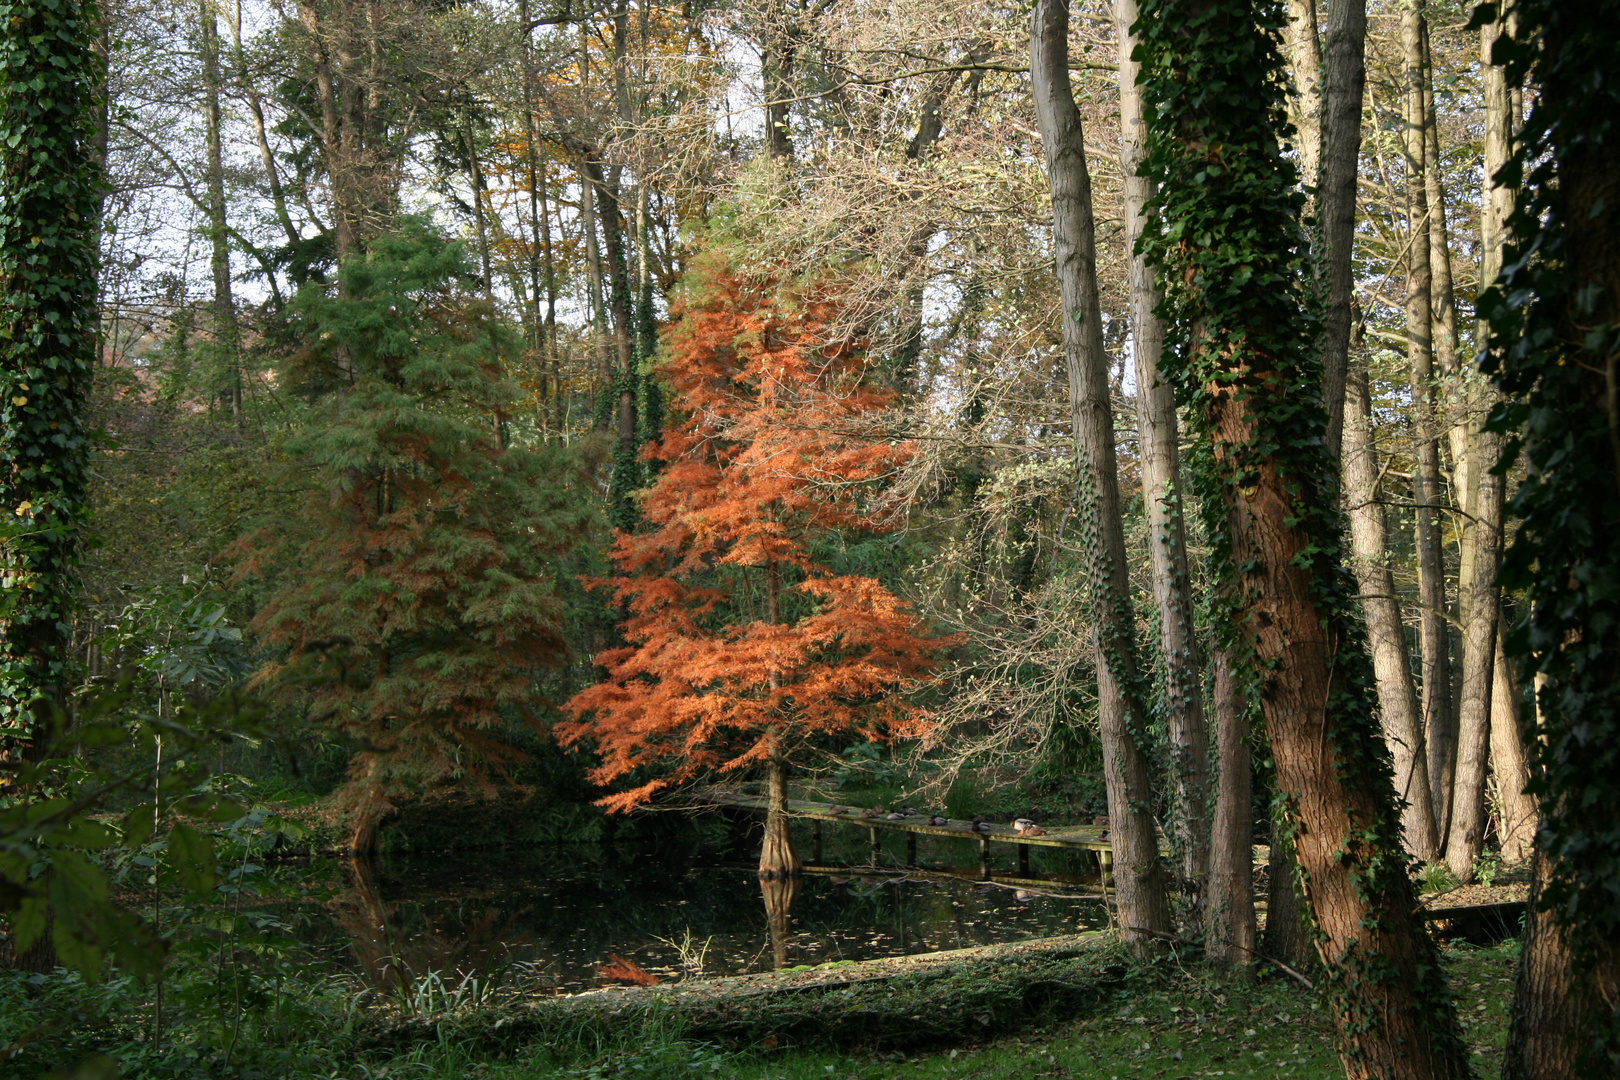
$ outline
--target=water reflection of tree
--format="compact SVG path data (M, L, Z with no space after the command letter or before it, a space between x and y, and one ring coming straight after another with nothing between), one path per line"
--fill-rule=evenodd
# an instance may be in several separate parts
M800 879L795 876L772 878L760 878L759 882L764 900L773 958L773 968L778 971L788 966L789 946L792 934L791 923L791 910L797 894Z
M348 936L352 952L373 985L385 991L407 991L412 979L430 972L469 974L488 974L514 949L534 945L533 934L514 931L516 923L531 910L526 906L508 911L497 907L484 907L482 911L469 911L466 904L455 905L457 910L436 912L437 918L429 919L421 904L389 904L384 901L374 858L359 856L347 860L344 866L348 887L326 903L338 927Z

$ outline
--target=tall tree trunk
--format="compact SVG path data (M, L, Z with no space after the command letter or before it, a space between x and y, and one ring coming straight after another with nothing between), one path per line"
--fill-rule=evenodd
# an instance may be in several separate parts
M1526 471L1513 500L1518 523L1509 564L1529 610L1505 646L1538 679L1538 721L1530 741L1540 801L1535 909L1521 956L1522 969L1504 1074L1513 1078L1612 1078L1620 1074L1620 861L1620 593L1614 582L1620 559L1620 235L1620 83L1620 39L1612 31L1616 4L1521 0L1506 11L1519 25L1484 24L1487 97L1512 99L1495 80L1517 74L1536 103L1509 161L1530 180L1510 221L1513 247L1479 306L1490 322L1485 367L1510 400ZM1492 190L1487 214L1515 196ZM1497 35L1510 39L1511 50L1491 49ZM1487 124L1487 146L1505 133Z
M1475 431L1471 440L1471 455L1476 464L1473 540L1468 552L1474 559L1468 582L1470 594L1463 606L1461 693L1458 710L1458 738L1449 831L1445 855L1447 866L1460 883L1472 882L1474 863L1483 850L1486 819L1485 790L1489 750L1499 602L1496 582L1501 559L1503 477L1495 471L1501 438L1495 432Z
M758 871L759 877L765 879L798 877L802 872L802 864L792 846L788 823L788 787L789 765L786 750L778 733L774 738L768 765L768 795L767 818ZM766 605L766 622L773 626L780 622L780 567L773 559L764 568L764 589ZM780 675L773 670L768 678L772 691L780 687Z
M483 172L478 158L470 107L464 113L463 134L470 181L472 205L480 262L480 270L484 295L489 299L493 297L493 279L484 194Z
M291 219L284 190L269 139L262 98L249 70L241 33L242 13L242 0L235 0L229 25L232 33L233 55L237 85L248 107L253 123L256 144L277 219L289 244L294 244L301 238Z
M1318 184L1318 211L1326 265L1322 277L1325 284L1322 325L1323 397L1327 413L1326 444L1329 454L1337 456L1341 447L1353 293L1352 255L1365 75L1366 0L1337 0L1330 6L1325 41L1321 168Z
M1316 0L1287 0L1287 23L1283 34L1293 85L1288 101L1288 118L1295 130L1301 166L1301 178L1305 184L1314 187L1318 183L1322 145L1322 54Z
M1532 882L1521 943L1521 956L1510 1021L1509 1033L1501 1070L1501 1080L1585 1080L1576 1065L1582 1043L1578 1035L1588 1019L1589 1001L1570 994L1572 957L1552 912L1540 908L1539 900L1550 867L1546 855L1538 853L1534 856Z
M1406 190L1409 239L1406 282L1406 332L1414 415L1413 431L1415 463L1412 480L1420 607L1419 620L1422 661L1422 698L1431 785L1434 789L1437 824L1443 836L1448 832L1457 734L1452 699L1448 610L1441 535L1438 516L1440 501L1440 458L1436 423L1432 338L1431 280L1427 193L1424 177L1424 104L1422 70L1422 33L1426 0L1408 0L1402 10L1404 150L1407 170Z
M616 380L613 346L609 334L606 304L606 284L597 224L597 191L582 156L579 160L581 224L586 254L587 284L587 302L591 325L591 337L596 351L602 385L602 400L612 403ZM611 406L605 409L598 407L593 425L600 430L613 429L616 421L616 410Z
M199 35L205 100L206 170L205 181L213 290L212 333L225 365L224 378L217 393L234 419L240 421L242 409L242 385L238 346L239 338L231 284L229 237L222 151L220 45L213 0L198 0Z
M1147 512L1152 587L1158 616L1164 671L1164 716L1170 748L1171 816L1169 831L1183 891L1190 901L1189 921L1196 926L1209 863L1209 746L1202 700L1202 676L1194 625L1194 610L1186 550L1184 507L1174 392L1159 374L1159 359L1164 346L1164 328L1156 311L1163 297L1155 284L1153 266L1135 248L1145 226L1145 209L1153 194L1151 181L1138 174L1145 152L1145 132L1131 29L1137 17L1137 0L1115 0L1120 98L1121 153L1126 251L1130 261L1130 309L1137 391L1137 410L1143 497ZM1241 779L1247 793L1247 771Z
M352 190L352 160L349 153L338 84L326 38L327 26L318 0L299 0L297 10L305 35L307 52L315 78L315 86L321 124L321 152L328 177L336 263L343 266L357 250L357 234L355 225L356 201Z
M1525 792L1529 773L1519 714L1520 691L1514 666L1504 652L1500 589L1491 584L1490 599L1498 626L1493 645L1489 730L1491 766L1495 774L1501 811L1499 839L1504 860L1514 865L1530 857L1539 816L1534 797ZM1482 284L1490 284L1501 271L1507 218L1517 201L1514 187L1496 182L1496 175L1510 156L1515 111L1503 69L1490 61L1496 34L1495 24L1487 23L1481 30L1482 94L1485 106L1484 177L1481 196ZM1473 392L1480 402L1465 413L1464 443L1493 455L1470 466L1463 490L1473 494L1465 519L1471 537L1485 527L1501 532L1503 481L1494 477L1491 490L1477 480L1482 472L1495 464L1494 453L1499 452L1500 435L1479 433L1480 413L1495 405L1499 398L1493 387L1483 386ZM1481 442L1470 442L1470 432Z
M1495 782L1500 816L1498 836L1502 859L1508 866L1520 865L1531 857L1539 815L1534 796L1528 793L1529 769L1522 736L1521 697L1517 673L1503 648L1502 639L1506 629L1499 623L1495 650L1490 725L1490 766Z
M1346 420L1342 470L1353 560L1376 678L1384 738L1390 749L1397 796L1407 804L1402 812L1402 831L1407 850L1426 863L1439 857L1441 848L1427 770L1421 717L1408 660L1409 655L1400 605L1388 559L1389 551L1386 517L1378 492L1379 469L1373 437L1369 389L1364 364L1353 364L1347 386Z
M83 419L97 361L98 262L103 189L94 94L106 84L104 63L96 53L98 13L93 4L64 0L50 4L14 4L0 28L0 260L0 402L4 402L4 435L0 439L0 504L12 528L0 543L0 578L5 581L5 602L0 605L0 758L37 757L48 749L31 704L37 697L66 705L70 677L67 627L74 616L78 532L88 513L87 458L93 439Z
M1422 80L1424 99L1424 182L1429 215L1429 231L1434 361L1445 386L1447 435L1452 467L1452 489L1466 510L1465 493L1470 491L1468 432L1469 398L1473 384L1464 374L1459 360L1456 302L1447 204L1434 98L1434 75L1428 23L1424 20L1422 31ZM1466 512L1457 525L1464 532L1471 525Z
M761 43L761 73L766 125L765 137L767 154L772 158L787 161L794 155L790 124L793 93L793 75L796 56L795 35L788 22L792 17L784 3L774 2L767 5L764 14L765 23Z
M1118 911L1125 937L1140 949L1151 947L1152 935L1171 930L1170 910L1151 812L1151 769L1138 737L1148 729L1137 691L1133 618L1117 480L1112 409L1095 268L1095 241L1090 181L1080 116L1075 106L1068 74L1068 0L1037 0L1031 23L1031 79L1052 197L1055 259L1062 303L1061 316L1077 462L1082 543L1092 567L1091 602L1096 636L1100 732L1114 851Z
M1327 419L1308 343L1294 178L1280 150L1272 82L1283 60L1247 0L1152 0L1139 23L1155 145L1155 180L1177 197L1166 201L1155 251L1178 286L1186 343L1170 372L1185 399L1196 399L1209 470L1200 480L1218 501L1209 508L1223 575L1222 614L1238 627L1236 646L1256 681L1280 797L1295 828L1295 853L1315 922L1315 938L1332 993L1341 1059L1348 1077L1433 1080L1471 1075L1435 946L1421 923L1403 850L1386 749L1375 722L1371 667L1360 638L1354 587L1344 566L1335 460L1322 441Z
M1206 955L1217 965L1235 967L1248 964L1256 951L1256 924L1253 900L1253 820L1248 743L1249 709L1233 672L1230 654L1224 650L1215 656L1213 697L1217 732L1217 791L1210 844L1208 897L1203 915Z

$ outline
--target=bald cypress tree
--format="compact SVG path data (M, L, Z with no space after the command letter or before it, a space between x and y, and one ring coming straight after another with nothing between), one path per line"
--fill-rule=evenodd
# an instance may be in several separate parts
M271 522L238 544L240 576L263 575L271 593L251 626L262 641L282 651L257 674L259 684L304 704L323 724L359 746L343 796L353 823L351 846L359 852L372 848L378 827L399 801L489 795L525 756L509 732L541 721L533 676L567 657L561 603L553 591L556 561L590 530L594 511L566 449L513 444L506 430L517 388L505 377L505 363L521 344L477 290L462 249L411 221L400 232L375 238L366 255L343 267L342 290L310 285L292 304L294 328L304 344L289 356L280 374L283 384L312 398L308 429L286 445L289 480L307 489L306 512L296 520Z

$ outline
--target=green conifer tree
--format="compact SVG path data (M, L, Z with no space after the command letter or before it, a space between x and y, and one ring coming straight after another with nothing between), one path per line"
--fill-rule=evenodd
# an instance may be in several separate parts
M256 682L306 700L314 716L358 746L344 800L353 813L355 851L369 850L395 799L494 793L494 780L524 757L502 733L515 723L537 724L533 675L567 657L560 602L554 593L555 562L592 527L593 513L579 468L562 448L512 445L504 418L518 391L506 378L503 364L522 344L472 288L473 275L460 249L415 221L377 240L362 259L343 267L343 294L316 286L304 289L289 307L304 346L291 356L280 377L313 398L310 427L286 445L289 469L310 491L303 517L269 525L239 542L239 577L263 573L272 593L251 626L263 641L286 652L260 669Z

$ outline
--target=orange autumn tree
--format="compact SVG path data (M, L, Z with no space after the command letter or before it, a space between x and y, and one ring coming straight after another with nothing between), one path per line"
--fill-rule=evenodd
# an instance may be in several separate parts
M799 872L788 838L785 813L789 769L798 749L819 735L860 733L874 740L919 732L928 718L902 695L930 666L931 642L908 607L874 578L834 572L811 553L837 532L884 530L867 505L873 486L912 452L906 445L862 435L891 396L869 382L861 354L847 342L826 340L836 305L816 291L745 277L729 266L722 251L712 251L696 261L675 309L663 374L674 418L645 454L659 469L641 504L648 531L618 534L612 554L618 574L610 583L627 616L621 627L626 644L596 656L607 677L563 706L572 719L555 729L563 745L592 740L601 758L591 777L603 785L630 777L630 785L599 803L625 812L669 787L704 776L764 770L769 780L769 811L759 873L770 878Z

